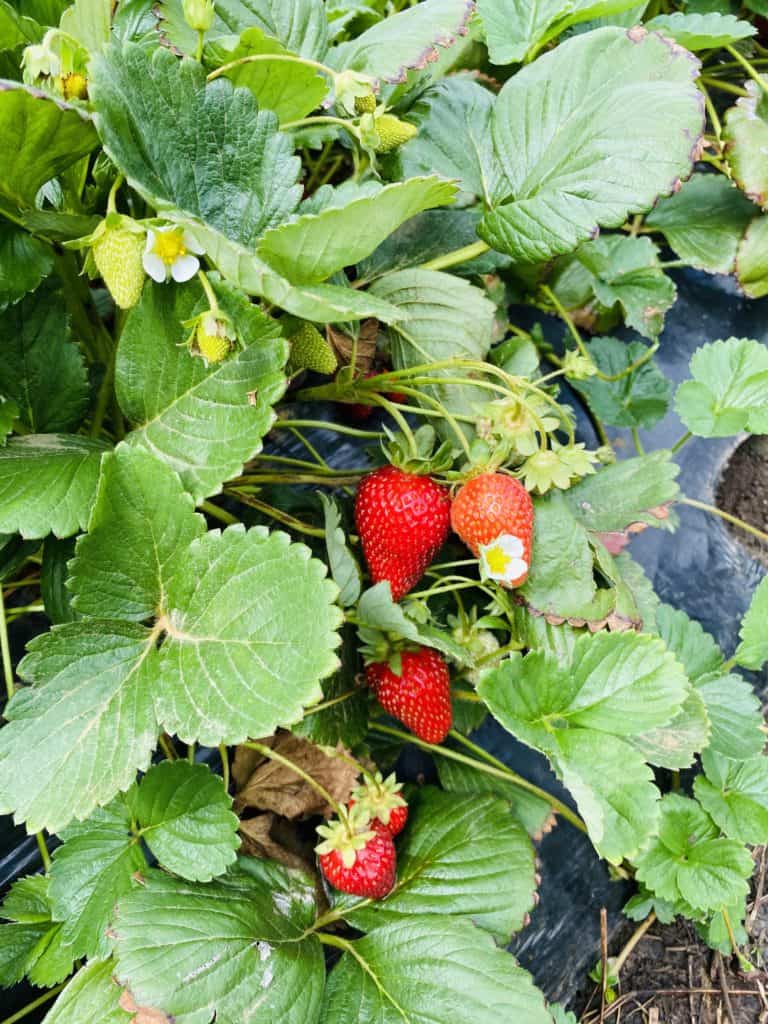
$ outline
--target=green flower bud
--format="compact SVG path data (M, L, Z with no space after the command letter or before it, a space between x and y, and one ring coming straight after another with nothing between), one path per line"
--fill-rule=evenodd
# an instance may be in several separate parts
M194 30L200 33L204 33L210 30L213 24L215 7L214 0L183 0L183 9L184 17L188 25Z

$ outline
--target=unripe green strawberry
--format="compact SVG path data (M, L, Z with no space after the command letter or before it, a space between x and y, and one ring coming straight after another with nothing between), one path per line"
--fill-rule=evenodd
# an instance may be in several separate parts
M377 153L388 153L394 150L417 135L417 127L390 114L383 114L375 119L375 128L378 135L379 141L375 148Z
M194 336L194 345L199 355L203 357L208 364L220 363L229 353L231 346L231 340L227 333L226 324L216 318L214 314L210 313L198 320Z
M293 370L308 369L326 375L333 373L337 366L337 359L331 346L314 325L308 322L303 322L297 332L290 337L290 365Z
M359 116L368 113L373 113L376 108L376 98L373 93L361 96L356 96L354 100L354 107L355 113Z
M107 228L93 243L92 252L96 266L116 305L122 309L129 309L135 306L141 296L145 274L142 262L142 257L145 241L143 233L137 232L125 227Z

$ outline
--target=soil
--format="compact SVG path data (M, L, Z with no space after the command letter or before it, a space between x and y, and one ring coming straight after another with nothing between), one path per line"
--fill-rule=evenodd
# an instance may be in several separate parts
M714 952L699 939L693 926L681 919L666 926L655 923L636 946L621 970L616 1000L605 1008L601 1018L599 989L595 987L588 993L580 1019L581 1024L768 1024L768 901L765 848L755 850L757 869L748 908L746 924L750 939L743 952L757 969L748 973L741 972L736 958ZM637 926L628 921L626 928L609 951L609 956L617 956Z
M764 530L768 530L768 436L752 436L736 449L724 470L717 487L716 502L720 509L742 519L749 524ZM737 527L726 524L750 554L768 568L768 543Z

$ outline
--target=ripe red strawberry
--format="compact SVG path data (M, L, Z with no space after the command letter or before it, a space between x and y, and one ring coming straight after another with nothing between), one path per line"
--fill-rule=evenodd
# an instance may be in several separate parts
M393 600L398 601L415 586L444 542L449 529L451 504L448 490L427 476L410 474L390 465L377 470L365 477L359 486L355 506L355 519L365 558L374 582L389 580Z
M531 562L534 510L530 495L520 482L513 478L499 473L485 473L468 480L456 494L451 509L451 524L453 529L481 562L485 575L508 586L518 586L525 582Z
M391 774L385 781L378 771L373 778L369 778L354 791L347 805L350 810L354 806L360 807L371 818L370 827L376 829L380 827L389 832L393 837L399 834L405 826L408 816L408 806L401 794L402 784L396 780L395 775Z
M330 825L318 827L318 832L326 839L316 847L321 869L326 879L337 889L343 892L371 899L382 899L392 890L396 875L396 853L391 834L386 830L369 826L362 832L354 832L348 823L337 821Z
M452 718L449 671L445 662L437 651L424 647L414 651L402 651L401 656L401 675L396 674L386 662L371 663L366 668L366 678L382 707L399 720L424 742L441 743L451 728Z

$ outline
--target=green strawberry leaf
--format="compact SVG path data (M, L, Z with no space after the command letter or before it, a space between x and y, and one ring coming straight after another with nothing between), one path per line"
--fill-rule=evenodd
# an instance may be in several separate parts
M736 266L736 257L739 244L748 224L758 212L753 204L734 187L724 175L696 173L682 185L680 191L660 200L644 221L647 226L661 232L678 257L690 265L714 273L732 273Z
M223 73L235 86L248 88L254 95L259 108L273 111L281 123L303 118L322 103L328 92L328 81L311 67L295 62L276 60L259 60L241 64ZM251 27L243 31L236 46L228 46L226 37L219 45L214 44L206 49L206 57L221 66L249 56L285 55L289 52L277 39L265 34L261 28Z
M690 361L691 380L684 381L677 390L675 401L676 411L687 428L697 436L710 437L732 436L744 430L750 430L752 419L764 419L768 408L768 348L757 340L731 338L724 341L720 340L703 345L697 349Z
M78 427L86 410L89 393L86 372L80 351L70 338L69 324L62 296L46 287L25 297L5 311L0 319L0 349L3 353L0 369L0 393L18 404L20 421L34 433L65 433Z
M80 617L72 606L72 595L65 585L68 575L68 563L73 558L75 550L75 537L60 540L49 534L44 543L40 586L45 612L52 624L56 625L74 621Z
M61 832L62 844L55 850L50 871L50 898L53 917L63 922L62 931L64 941L69 944L74 958L106 956L111 945L106 933L118 899L130 890L134 873L146 873L147 864L137 836L132 832L132 816L129 801L121 794L106 807L95 810L91 816L81 823L72 824Z
M335 650L342 613L334 602L338 593L336 585L325 577L327 569L303 544L292 544L286 534L255 527L246 532L242 526L232 526L223 533L212 531L192 542L184 557L184 568L167 583L165 612L162 622L167 634L161 650L161 675L154 694L159 719L169 733L211 746L241 742L249 736L271 735L279 725L287 726L300 719L304 708L322 699L319 680L331 674L338 664Z
M565 497L574 515L588 530L598 533L622 531L636 523L667 529L674 528L674 520L664 506L678 498L679 489L675 479L679 471L668 450L660 450L650 454L623 460L603 468L596 474L586 477L567 491Z
M353 40L335 47L328 53L328 60L335 68L355 70L391 83L405 83L409 69L421 69L438 60L441 48L450 48L456 44L457 37L466 33L468 21L473 11L471 0L424 0L416 5L387 18L363 32Z
M572 386L585 396L591 409L605 423L610 425L649 428L665 416L671 400L671 387L666 377L651 359L616 381L604 381L596 377L571 382ZM647 350L641 342L627 342L611 337L596 337L588 343L587 348L598 369L608 376L618 376L643 357Z
M132 808L140 826L139 833L163 868L191 881L207 881L225 871L235 860L240 841L237 833L238 819L231 809L232 801L225 789L221 777L212 773L206 765L164 761L150 769L140 782Z
M745 294L750 298L760 298L768 294L768 216L757 216L747 227L739 244L735 261L735 268L739 284Z
M0 227L0 309L16 302L28 293L34 291L53 268L53 254L51 248L39 239L33 237L27 232L7 222L1 222ZM7 347L3 344L4 353Z
M490 134L490 125L494 103L494 94L469 77L453 76L427 89L408 112L408 120L417 126L419 134L397 150L392 162L399 176L404 178L431 173L458 180L462 193L479 198L489 197L494 178L498 175Z
M214 1018L224 1024L241 1021L256 1007L265 1021L304 1024L316 1021L323 989L324 967L322 948L316 935L303 936L314 920L314 890L302 876L293 875L273 863L247 859L239 870L207 884L186 882L152 870L144 883L120 900L115 928L117 935L117 978L129 988L137 1004L161 1009L178 1024L206 1024ZM164 969L156 969L160 957Z
M768 841L768 758L761 755L743 760L735 761L709 750L705 750L702 759L705 774L697 777L693 783L696 797L715 823L727 837L757 846Z
M492 794L502 797L507 803L514 818L521 823L532 838L538 838L547 824L552 818L552 809L547 801L518 787L514 783L490 776L469 766L440 755L433 755L441 785L446 791L461 794Z
M748 669L758 671L768 659L768 631L765 626L768 621L768 577L765 577L754 591L749 607L742 621L739 633L740 641L734 656L737 663Z
M98 1024L131 1024L135 1017L119 1007L121 989L113 980L112 976L115 966L113 960L92 960L79 970L56 1000L44 1020L44 1024L81 1024L86 1021L100 1022Z
M0 532L19 533L26 538L41 538L52 532L56 537L66 537L86 528L96 494L101 458L110 446L103 442L73 435L53 434L31 434L10 439L0 450Z
M756 83L748 80L746 84L747 95L739 98L725 115L723 138L725 142L725 155L735 182L748 197L764 209L768 206L768 172L762 155L763 149L768 143L768 107L764 93Z
M205 308L202 290L195 281L179 287L146 286L139 304L129 313L119 344L116 365L116 393L124 414L135 425L126 442L165 460L180 476L184 485L197 502L221 489L223 481L239 474L245 462L261 450L262 438L276 418L271 406L283 395L286 380L282 371L288 351L277 324L226 284L216 286L223 311L230 316L244 346L217 364L207 365L203 359L193 356L184 343L190 330L182 324Z
M168 579L182 567L189 544L206 531L204 517L194 514L193 500L183 489L178 476L170 467L142 449L122 445L104 457L96 500L86 534L79 539L69 585L74 594L73 606L81 615L143 622L165 606L165 589Z
M706 13L687 13L677 12L657 15L645 23L645 27L650 31L658 32L673 39L689 51L716 49L756 34L756 28L747 21L738 19L732 15L713 11Z
M355 927L367 932L398 920L409 920L414 915L439 915L448 921L456 916L470 918L477 926L491 933L499 944L507 944L523 924L526 914L532 909L536 885L533 848L526 832L510 814L505 801L492 795L461 795L425 787L409 800L409 817L406 830L398 845L398 878L392 891L386 898L375 902L365 901L355 910L355 898L341 897L335 904L345 910L345 918Z
M0 51L12 50L19 46L39 42L43 34L41 26L32 18L23 15L7 1L3 0L0 4Z
M0 731L0 811L14 814L17 821L25 821L30 832L44 828L57 833L74 818L83 818L130 786L137 771L147 769L158 733L152 699L158 659L153 633L139 625L95 620L86 620L56 627L31 642L18 674L35 685L22 688L5 707L6 724Z
M387 581L382 581L364 591L359 601L357 611L357 620L361 633L361 638L365 641L369 631L374 630L389 634L436 649L460 666L467 662L467 654L463 647L453 639L449 633L429 623L420 622L406 614L402 605L392 601L390 586Z
M719 837L718 830L706 813L695 801L671 792L661 801L661 815L658 834L636 859L637 879L662 899L674 902L682 900L698 911L718 910L729 907L745 897L754 865L750 853L737 841Z
M26 975L33 985L50 988L71 974L74 958L72 950L63 940L62 925L52 919L48 877L41 875L22 877L14 883L0 909L0 918L7 918L9 923L0 925L0 986L9 987L19 982Z
M695 755L706 748L710 740L711 727L706 705L702 696L697 689L692 689L676 716L667 724L647 731L631 739L632 746L640 753L644 760L650 764L674 770L680 770L688 767L695 761Z
M0 134L4 140L0 162L0 205L10 209L33 207L39 188L93 150L99 141L89 114L48 94L12 81L0 80Z
M760 704L750 685L741 676L724 672L724 658L713 638L683 612L661 603L657 612L657 629L669 650L673 652L683 665L692 684L704 701L711 729L709 748L727 757L740 758L759 754L764 745Z
M258 244L257 255L274 270L294 285L320 283L344 267L357 263L368 255L405 221L426 209L451 204L457 190L453 183L431 176L390 184L371 194L362 196L341 207L331 206L316 214L311 213L268 231Z
M75 40L86 50L92 54L99 52L107 45L110 37L112 13L112 0L74 0L74 2L63 14L60 23L61 30Z
M333 499L321 493L320 497L323 507L325 522L325 540L330 571L333 578L339 588L339 602L344 608L355 604L360 596L361 586L361 575L358 563L347 545L338 507Z
M381 1024L432 1024L436 1021L460 1020L480 1024L498 1024L498 1020L523 1021L527 1024L553 1024L540 992L535 988L529 974L517 966L510 955L494 946L491 936L484 935L468 920L427 917L411 918L382 926L362 938L345 944L346 951L329 975L319 1024L368 1024L371 1020Z
M387 334L393 366L400 369L453 358L478 361L485 357L492 345L495 308L480 289L464 280L443 272L415 268L384 275L371 286L371 293L398 307L407 316L406 323L390 324ZM451 413L475 415L477 407L488 400L488 392L470 385L449 383L459 370L445 370L433 371L429 376L446 378L446 384L421 386L420 390L426 397L422 402L426 408L434 408L428 397L436 398ZM443 420L437 420L437 428L443 436L456 442L456 435Z
M478 0L478 10L484 29L491 62L499 65L522 62L527 55L531 56L549 40L561 34L569 27L601 17L621 12L634 6L637 0L577 0L573 4L562 0L535 0L528 2L521 0Z
M671 193L676 180L688 175L702 129L702 102L694 83L699 62L661 37L637 27L628 31L608 27L567 40L507 81L497 99L493 122L493 141L504 174L495 193L496 207L483 218L479 233L488 244L522 262L537 262L568 251L595 234L598 226L617 227L631 214L648 210L659 195Z
M577 263L585 273L584 282L600 309L608 311L618 307L627 325L645 337L656 339L663 328L665 314L675 301L676 291L674 284L661 268L656 247L647 237L635 238L618 235L606 235L582 244L565 263Z
M522 742L546 754L559 777L573 794L596 849L610 862L619 863L624 857L634 856L654 832L658 792L652 782L652 774L629 740L672 721L689 694L689 685L680 665L657 638L631 633L583 635L575 642L571 656L561 660L537 650L523 658L517 653L482 678L477 689L498 721Z

